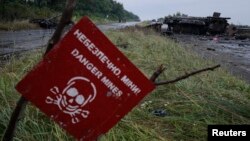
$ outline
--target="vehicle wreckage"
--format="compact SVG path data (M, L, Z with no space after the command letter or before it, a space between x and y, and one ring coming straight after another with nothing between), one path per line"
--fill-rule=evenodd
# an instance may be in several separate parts
M160 24L169 26L168 27L167 30L162 31L163 35L165 33L169 34L170 32L173 33L193 34L202 35L213 35L226 33L227 28L229 25L227 20L231 18L227 17L220 17L220 13L216 12L214 12L213 16L201 17L194 17L184 16L186 17L180 16L171 16L165 17L163 23L159 23L159 22L146 26L149 28L153 28L157 31L159 31Z
M37 24L42 28L47 29L55 28L57 26L58 22L59 19L57 18L61 17L61 13L60 15L57 15L53 17L45 19L32 19L28 22L32 23ZM67 22L67 25L74 24L73 20L72 22L71 20L68 24Z
M214 12L213 16L203 17L166 17L164 20L163 24L167 24L170 31L174 32L175 33L186 33L202 35L205 34L210 34L214 35L217 34L221 34L225 33L228 25L229 25L227 20L231 18L227 17L220 17L220 13L216 12Z

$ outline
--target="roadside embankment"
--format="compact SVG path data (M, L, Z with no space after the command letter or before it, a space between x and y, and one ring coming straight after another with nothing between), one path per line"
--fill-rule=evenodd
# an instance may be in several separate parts
M181 81L174 84L159 86L154 92L150 94L136 107L105 135L100 139L101 141L136 140L155 140L159 141L174 140L195 140L199 141L207 139L207 124L250 124L250 85L239 79L231 75L223 69L218 69L211 72L206 72ZM201 58L196 54L184 48L180 45L165 37L156 34L150 31L139 31L135 29L126 29L118 31L108 31L105 33L119 48L146 76L150 77L157 67L162 64L166 66L166 70L159 78L159 80L166 80L172 79L191 71L215 65L215 63ZM35 52L29 53L18 59L14 58L0 70L0 138L1 138L7 125L11 113L19 96L14 88L16 83L42 58L42 50ZM25 118L19 122L16 140L70 140L72 139L53 122L32 105L29 105L26 111ZM154 111L159 109L165 111L165 115L161 117L153 114Z

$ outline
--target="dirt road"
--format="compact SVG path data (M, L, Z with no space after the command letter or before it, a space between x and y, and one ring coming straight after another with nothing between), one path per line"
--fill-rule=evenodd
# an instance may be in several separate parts
M43 29L39 29L37 30L32 30L12 31L0 31L0 65L14 54L19 54L23 52L31 50L40 48L45 46L52 35L54 31L54 29L49 29L45 30ZM117 23L102 25L98 25L99 29L103 30L101 31L106 31L110 29L118 29L123 28L129 26L133 26L139 22L128 22L126 23Z
M201 56L207 59L211 59L216 62L219 63L233 74L245 80L250 83L250 41L249 39L243 40L238 40L230 39L223 37L218 37L217 39L212 37L201 36L191 35L174 35L174 36L177 40L179 42L184 46L196 52Z
M54 30L25 30L21 31L0 31L0 60L5 59L6 59L11 55L17 53L21 53L21 52L33 49L36 49L42 46L46 45Z

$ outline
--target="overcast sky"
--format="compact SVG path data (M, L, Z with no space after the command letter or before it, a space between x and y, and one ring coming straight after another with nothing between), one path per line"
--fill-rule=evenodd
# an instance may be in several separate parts
M122 3L123 3L125 9L134 13L139 16L142 20L148 20L155 19L166 16L170 14L174 14L178 11L182 13L187 14L190 16L212 16L212 15L214 11L219 12L220 12L222 17L231 17L230 23L239 24L246 25L244 24L250 25L250 0L115 0Z

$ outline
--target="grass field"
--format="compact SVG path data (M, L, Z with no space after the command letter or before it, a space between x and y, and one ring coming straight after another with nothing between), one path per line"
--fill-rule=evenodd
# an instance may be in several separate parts
M5 4L4 6L0 5L0 30L9 31L27 30L30 29L38 29L41 27L37 24L29 23L29 20L36 19L49 19L57 16L61 14L59 12L49 8L43 7L44 8L39 8L34 6L24 5L12 2ZM105 24L114 22L118 22L118 20L106 19L105 18L96 16L93 13L88 15L95 23L100 24ZM76 22L83 16L76 12L73 17L72 19L75 23Z
M218 69L212 72L207 72L192 77L174 84L159 86L154 92L150 94L136 107L105 135L100 138L101 141L168 141L176 140L191 141L197 140L198 141L206 140L207 134L207 124L250 124L250 85L232 76L226 70ZM181 47L176 43L164 37L159 36L152 32L143 32L135 30L125 30L121 31L110 31L105 34L116 44L126 44L127 48L118 48L149 77L161 63L166 67L166 71L159 77L159 80L172 79L187 72L215 65L214 63L200 58L195 54ZM30 53L18 59L12 58L10 62L0 70L0 138L1 138L7 125L11 113L19 96L19 95L14 89L15 85L36 63L42 56L42 50L37 50L39 51ZM25 116L18 126L15 140L44 141L50 140L52 141L65 140L74 140L36 108L32 105L28 105ZM158 108L166 111L166 117L155 116L151 113Z

